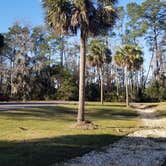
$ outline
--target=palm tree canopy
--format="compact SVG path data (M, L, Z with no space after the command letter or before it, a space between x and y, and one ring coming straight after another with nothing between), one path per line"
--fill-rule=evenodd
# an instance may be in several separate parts
M143 63L143 56L142 58L143 53L139 47L132 45L126 45L124 46L122 47L124 48L120 48L115 52L114 59L117 65L121 67L125 67L126 66L128 70L139 70L140 67Z
M84 121L85 103L85 78L86 46L86 42L89 35L94 36L108 32L109 29L112 28L115 22L117 15L116 17L116 12L114 8L115 0L42 0L43 4L44 9L45 7L46 13L46 21L51 28L54 29L55 34L58 35L62 35L77 34L78 30L80 30L80 66L79 97L79 107L78 111L77 122L79 123Z
M92 40L89 46L89 54L87 56L87 63L91 66L96 66L101 68L104 63L108 63L107 64L111 62L112 59L111 54L111 50L105 45L103 40L95 39L93 40Z
M46 21L50 27L54 29L56 35L66 34L76 34L79 29L80 29L84 36L85 35L90 35L94 36L105 32L114 25L115 21L117 17L114 5L116 1L117 0L43 0L43 7L45 8L46 14Z

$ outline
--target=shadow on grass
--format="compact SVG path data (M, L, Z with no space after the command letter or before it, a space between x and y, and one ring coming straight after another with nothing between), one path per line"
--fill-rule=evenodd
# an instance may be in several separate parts
M156 113L155 116L157 118L166 118L166 109L165 112L160 113Z
M50 165L54 163L64 161L73 158L77 156L81 156L86 153L91 152L89 151L94 150L112 143L120 139L121 137L122 136L108 135L105 134L101 135L76 135L64 136L56 138L50 138L44 139L32 140L28 142L10 142L0 141L0 165L5 166L43 166Z
M88 116L95 118L99 117L105 119L114 119L121 120L134 118L138 116L138 113L134 111L123 110L122 108L122 110L118 108L119 109L115 109L115 108L113 109L97 109L97 111L89 112L88 111Z
M102 135L74 135L64 136L53 138L40 139L36 140L32 140L28 142L12 142L0 141L0 165L5 166L45 166L64 161L66 161L72 158L79 156L81 156L93 150L101 151L105 152L105 148L100 148L102 147L113 143L123 137L121 137L121 136L101 134ZM159 138L161 139L153 138L149 138L152 140L156 142L164 142L166 138ZM135 140L136 142L140 141L140 146L142 141L143 137L136 137L132 138L133 142ZM148 147L142 147L141 145L141 148L145 149ZM125 137L128 138L131 142L131 138ZM158 149L159 151L163 149ZM148 138L143 138L146 139Z
M125 107L127 106L123 103L115 104L110 103L110 104L105 103L104 105L103 103L103 105L99 103L97 104L93 103L95 104L91 103L87 103L86 106L90 106L99 107Z
M154 103L150 104L147 105L143 104L139 103L141 104L137 103L133 103L133 105L131 102L130 107L139 109L147 109L154 108L158 106L158 104L152 104ZM140 106L144 106L142 107L140 108Z
M57 106L55 107L47 107L29 108L20 108L13 110L8 110L0 111L0 116L2 116L14 119L30 119L39 120L43 119L44 120L48 120L52 119L57 118L65 120L70 120L70 115L72 116L76 115L76 111L72 108L66 107Z
M141 115L141 119L150 119L154 120L157 119L155 120L162 118L166 118L166 112L160 113L154 113L148 112L150 113L143 113L145 114Z
M10 110L0 111L0 116L9 117L7 118L16 119L28 119L39 120L43 119L44 120L57 119L69 121L74 120L77 114L77 110L76 107L59 106L56 106L52 107L48 107L28 108L19 108L14 110ZM138 116L139 115L135 112L130 110L125 110L123 106L119 107L105 107L107 108L96 107L88 108L87 106L87 111L85 112L88 118L92 118L99 119L103 118L104 119L116 119L121 120L125 119L134 118Z
M47 105L45 106L49 105L47 106L52 105L62 105L60 104L67 105L76 105L79 103L76 101L43 101L37 102L39 101L34 101L20 102L15 101L17 102L1 102L0 100L0 105L15 105L13 106L18 105L27 105L28 107L28 105L32 107L33 106L39 105L43 106Z
M150 104L152 105L148 105L143 108L146 109L154 108L158 106L158 104Z

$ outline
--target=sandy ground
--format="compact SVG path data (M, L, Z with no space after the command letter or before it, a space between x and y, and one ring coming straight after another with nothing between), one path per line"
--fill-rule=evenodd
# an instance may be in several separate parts
M166 117L157 119L155 116L155 109L151 108L141 108L136 110L140 113L141 125L141 129L135 132L130 134L119 141L105 148L105 151L99 152L93 151L81 157L78 157L66 163L60 165L71 166L163 166L164 161L166 161Z

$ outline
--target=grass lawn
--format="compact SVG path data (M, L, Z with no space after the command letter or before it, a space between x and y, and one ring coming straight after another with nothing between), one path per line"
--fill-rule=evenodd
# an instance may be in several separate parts
M158 117L166 117L166 102L163 102L159 103L155 109L157 110L156 115Z
M45 166L50 165L54 163L64 161L71 158L82 155L92 150L102 150L101 146L102 147L114 142L118 140L123 136L136 129L138 122L137 113L131 108L126 108L124 103L105 103L103 106L98 103L88 102L86 108L86 119L91 121L95 124L99 125L99 129L93 130L85 130L71 129L70 126L75 123L76 118L77 114L77 105L72 104L68 105L59 105L55 107L29 108L20 109L14 110L0 111L0 166Z

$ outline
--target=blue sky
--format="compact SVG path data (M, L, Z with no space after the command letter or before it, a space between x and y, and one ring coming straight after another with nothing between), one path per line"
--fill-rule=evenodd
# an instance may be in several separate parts
M42 25L44 22L44 10L42 9L41 0L0 0L0 33L3 33L8 31L8 28L12 26L14 22L16 22L17 21L26 25L27 24L33 26ZM141 0L119 0L119 5L123 5L124 7L127 3L131 2L135 2L140 3L143 1ZM145 53L147 53L147 50L145 50Z
M27 23L33 26L39 25L43 24L44 20L44 12L41 5L41 0L0 0L0 33L7 32L9 27L11 27L12 26L14 22L18 21L21 23ZM139 3L143 0L119 0L119 4L122 5L122 4L124 5L129 2L133 2L134 1Z
M44 20L43 17L43 11L41 5L40 0L0 0L0 32L6 32L8 31L8 27L10 27L12 26L14 22L18 21L22 23L27 23L33 26L35 25L39 25L43 24Z

